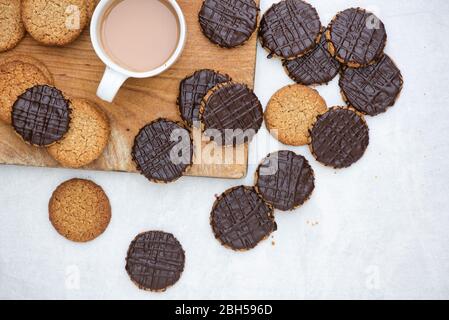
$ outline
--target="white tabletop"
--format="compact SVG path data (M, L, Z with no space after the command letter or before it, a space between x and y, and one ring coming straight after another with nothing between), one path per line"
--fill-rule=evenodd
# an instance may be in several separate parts
M389 39L386 51L401 68L405 81L404 90L395 107L380 116L367 119L370 129L370 145L364 157L349 169L338 171L324 167L315 161L306 147L288 148L306 156L315 170L316 189L310 201L292 213L276 212L278 231L251 252L237 253L224 248L215 240L209 225L209 216L214 197L232 186L253 183L254 162L244 180L226 180L186 177L171 185L151 184L138 174L110 173L0 166L0 298L120 298L155 299L308 298L449 298L449 168L447 161L449 150L449 65L448 61L449 41L444 40L449 33L449 2L442 0L359 1L355 0L312 0L312 4L317 8L324 24L328 23L337 11L358 5L374 11L386 24ZM112 220L104 235L87 244L78 244L67 241L56 232L48 221L47 205L52 192L59 183L74 177L93 179L103 187L110 198L113 210ZM186 250L186 266L180 281L164 293L151 293L138 290L128 277L124 268L126 251L135 234L148 230L163 230L175 234ZM266 59L266 52L259 47L256 77L256 91L264 106L275 91L290 82L279 61ZM276 145L263 127L257 139L270 142L268 148L251 148L251 162L259 161L267 152L286 147ZM317 88L330 106L342 104L336 79L330 85ZM262 13L274 1L262 0Z

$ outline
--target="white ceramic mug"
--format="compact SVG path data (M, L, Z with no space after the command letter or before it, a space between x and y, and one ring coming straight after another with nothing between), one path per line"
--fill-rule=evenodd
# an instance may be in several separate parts
M91 41L94 49L99 58L105 63L106 69L97 91L97 96L103 100L108 102L112 102L124 82L129 78L147 78L156 76L162 73L171 67L178 59L181 55L186 41L187 25L182 11L176 0L165 0L172 6L176 13L178 18L180 29L179 41L176 49L168 61L161 66L153 70L145 72L137 72L125 69L110 59L103 48L101 41L101 25L104 15L109 7L115 0L101 0L97 6L92 17L90 29Z

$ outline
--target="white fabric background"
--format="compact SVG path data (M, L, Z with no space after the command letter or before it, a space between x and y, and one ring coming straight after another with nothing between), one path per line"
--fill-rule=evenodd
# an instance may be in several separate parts
M1 166L0 171L0 298L135 298L140 299L205 298L449 298L449 168L447 164L449 135L449 65L448 60L449 42L444 39L449 33L449 2L441 0L415 1L398 0L394 1L312 0L312 4L317 8L324 24L328 23L337 11L358 5L376 12L386 25L389 39L386 50L401 68L406 85L396 106L385 114L369 119L371 143L364 158L349 169L337 171L322 166L316 162L305 147L290 149L307 156L315 170L317 186L312 198L307 204L292 213L277 212L278 229L273 238L247 253L236 253L222 247L214 238L209 225L209 214L215 195L230 187L253 182L254 165L250 168L247 178L239 181L187 177L172 185L151 184L137 174L108 173ZM105 234L89 244L77 244L67 241L55 232L48 220L47 205L52 192L59 183L74 177L90 178L102 185L110 198L113 210L113 218ZM165 293L150 293L138 290L128 278L124 268L127 246L137 233L153 229L161 229L175 234L186 250L186 268L181 280ZM284 72L279 61L265 59L266 52L259 48L256 76L256 91L264 105L276 90L291 82ZM331 85L318 88L330 106L342 104L336 79ZM263 127L258 139L270 138L271 150L251 150L253 158L259 160L268 152L277 148ZM262 13L274 1L262 0ZM74 280L79 274L79 286Z

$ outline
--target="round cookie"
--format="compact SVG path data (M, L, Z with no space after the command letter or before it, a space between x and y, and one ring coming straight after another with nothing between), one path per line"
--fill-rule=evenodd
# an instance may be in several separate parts
M151 181L166 183L173 182L180 178L192 163L193 159L193 143L191 139L190 132L182 125L166 119L157 119L142 128L135 138L134 145L132 149L132 158L141 174Z
M108 197L100 186L89 180L77 179L72 179L61 184L54 192L49 203L49 219L57 232L69 240L76 242L87 242L96 238L106 230L111 218L111 209Z
M150 291L161 292L174 285L180 278L184 269L185 263L185 253L180 243L172 234L159 231L150 231L137 235L130 245L127 254L125 268L131 280L141 289Z
M263 111L261 103L253 91L249 89L246 85L238 83L228 82L217 85L208 92L203 101L200 111L200 117L205 131L204 135L210 138L220 145L239 145L251 141L262 125L263 119Z
M0 66L0 120L8 124L11 124L11 116L13 104L22 93L27 89L36 85L52 84L53 80L48 78L40 69L44 67L38 67L37 65L15 60L9 61L5 60Z
M71 118L70 127L67 133L62 140L56 142L47 149L50 155L62 165L66 167L79 168L86 165L99 158L108 144L110 133L110 126L108 117L101 108L89 100L83 99L73 99L70 101L71 113Z
M3 65L16 61L32 65L40 70L47 80L46 84L54 84L54 79L53 75L45 64L40 60L31 56L22 54L14 53L10 53L6 54L0 58L0 66Z
M187 77L181 81L179 96L177 101L182 119L190 126L194 125L195 122L199 122L199 113L202 100L209 90L220 83L231 81L231 78L227 75L207 69L203 69L195 72L193 75Z
M393 106L402 89L403 83L401 72L389 56L385 54L380 61L375 64L362 68L347 68L343 70L339 83L344 100L351 106L364 114L374 116L384 112L390 107Z
M324 114L320 115L310 131L311 139L310 148L312 153L318 161L327 166L330 166L336 169L349 167L363 156L369 144L369 129L362 115L350 108L334 107Z
M233 48L244 44L251 36L257 28L257 19L259 10L254 0L205 0L199 13L199 22L204 35L212 42L224 48Z
M64 46L76 40L86 26L88 21L88 9L86 0L61 0L57 1L47 0L22 0L22 19L26 29L35 40L45 45Z
M312 51L301 57L291 60L284 60L283 64L287 73L292 80L299 84L308 85L317 85L326 84L332 80L338 73L340 69L340 63L330 55L326 38L324 32L323 33L317 46Z
M267 202L277 209L285 211L293 210L301 205L309 199L315 187L315 182L314 173L306 158L291 151L283 150L268 155L261 163L257 169L256 174L256 189L266 202Z
M316 10L312 5L301 0L283 0L275 4L265 12L261 20L259 28L259 35L262 46L270 52L269 58L275 55L285 59L291 59L299 57L310 51L315 47L319 40L321 32L321 24L320 19Z
M308 87L297 84L293 84L282 88L273 95L268 104L264 115L267 128L273 136L285 145L299 146L308 144L309 138L309 129L319 114L326 112L327 108L326 103L316 90Z
M0 0L0 52L4 52L13 48L21 41L25 34L25 29L21 17L21 0Z
M69 102L57 88L46 85L37 85L28 89L22 94L17 99L13 106L12 115L12 124L15 131L22 137L24 141L36 146L49 146L57 141L61 140L68 131L70 122L70 111Z
M211 225L216 238L224 246L234 250L241 251L252 249L260 242L265 239L273 232L277 229L273 214L273 208L265 202L253 187L238 186L225 191L222 195L218 197L213 206L211 214Z
M356 68L369 65L379 60L383 54L387 39L387 36L384 24L375 15L360 8L351 8L341 12L334 17L326 32L326 37L328 41L328 48L330 53L341 63L350 67Z

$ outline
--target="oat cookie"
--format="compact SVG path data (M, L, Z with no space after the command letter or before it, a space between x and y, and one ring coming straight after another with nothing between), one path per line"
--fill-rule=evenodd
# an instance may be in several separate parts
M16 52L12 53L5 53L0 59L0 65L3 65L11 62L18 61L24 63L30 64L38 68L47 79L47 84L52 84L54 83L54 79L53 75L45 63L38 59L32 56L23 54L15 53Z
M111 219L111 208L109 200L103 189L92 181L81 179L72 179L61 184L54 192L49 203L49 218L56 231L69 240L77 242L86 242L95 239L105 231Z
M66 45L76 40L86 26L88 21L88 8L86 0L61 0L57 1L49 0L22 0L22 19L26 29L34 39L45 45L50 45L61 46Z
M102 109L94 103L85 99L71 99L70 103L71 111L71 121L69 130L63 139L50 146L48 149L49 154L62 165L66 167L78 168L88 164L100 157L106 147L109 140L110 132L110 126L108 117Z
M19 96L29 88L39 84L53 84L53 77L50 78L42 71L45 66L9 58L13 60L2 60L0 67L0 120L8 124L11 124L11 118L12 106Z
M266 125L271 134L277 138L281 142L288 145L296 146L307 145L309 137L309 129L319 114L326 112L327 108L326 103L316 90L297 84L293 84L285 87L276 92L272 97L269 102L264 116Z
M4 52L13 48L18 44L25 34L25 29L22 22L21 15L21 0L0 0L0 52Z

